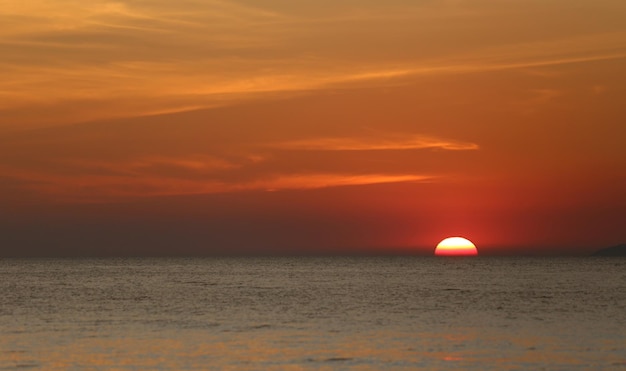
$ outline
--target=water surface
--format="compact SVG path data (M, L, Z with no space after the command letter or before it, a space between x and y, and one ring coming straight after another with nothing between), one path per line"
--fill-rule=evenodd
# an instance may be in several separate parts
M626 369L626 258L337 258L296 258L82 259L0 260L0 370L34 369L58 370L343 369L347 370L412 369L548 369L553 370Z

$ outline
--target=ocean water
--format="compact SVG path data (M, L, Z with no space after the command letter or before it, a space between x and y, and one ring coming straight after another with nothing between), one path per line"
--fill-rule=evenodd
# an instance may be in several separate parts
M438 369L487 370L605 370L626 369L626 258L445 258L401 257L387 258L301 257L297 258L82 259L0 260L0 370L9 370L318 370L434 370Z

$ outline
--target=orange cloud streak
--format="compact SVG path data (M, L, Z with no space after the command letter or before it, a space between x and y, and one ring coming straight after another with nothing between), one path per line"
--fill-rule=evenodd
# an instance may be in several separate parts
M124 167L119 168L121 175L80 175L68 176L3 167L2 172L6 176L23 183L23 188L32 190L53 200L67 202L97 202L121 198L206 194L254 191L300 190L388 183L432 181L435 176L411 174L291 174L268 176L262 179L254 179L246 181L230 182L220 179L205 178L201 179L188 179L177 177L170 177L138 172L139 168L133 167L134 171L130 175ZM186 162L182 167L189 168ZM198 169L194 164L193 169Z
M88 4L69 0L8 2L0 10L0 55L0 129L17 129L115 117L126 117L220 106L262 97L359 86L367 84L376 86L409 81L423 75L470 73L541 67L626 58L623 46L626 36L624 29L568 30L546 30L548 37L540 41L532 38L507 38L507 32L488 38L480 37L484 26L466 29L461 25L481 22L479 15L494 12L487 25L498 27L502 19L512 19L513 35L524 34L527 14L543 14L539 11L515 12L523 5L490 1L474 4L470 2L421 4L364 4L355 8L339 4L322 6L266 4L255 6L226 1L209 1L180 4L173 2L125 3L96 0ZM395 22L412 22L423 25L424 31L411 30L403 36L419 53L407 51L405 45L391 43L383 58L367 58L378 54L375 47L363 41L374 35L381 40L396 40ZM450 33L475 32L467 48L457 48L457 40L442 34L440 42L430 43L430 30L438 30L442 20L455 21L459 28L451 28ZM331 26L337 37L353 42L353 55L347 55L341 45L324 38L331 37L320 30L320 24ZM560 14L574 26L579 15L574 13ZM597 16L612 16L612 5L598 10ZM532 3L528 8L554 10L549 6ZM305 53L301 45L316 40ZM429 44L440 45L444 53ZM364 35L352 34L359 29Z
M445 139L412 134L414 135L397 135L386 138L318 138L289 141L276 144L272 146L279 149L296 150L331 151L357 151L380 150L404 150L419 149L436 148L448 150L475 150L480 149L478 145L474 143L449 140Z

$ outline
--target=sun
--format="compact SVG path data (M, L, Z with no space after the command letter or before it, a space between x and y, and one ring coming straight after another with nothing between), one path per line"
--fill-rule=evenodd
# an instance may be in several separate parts
M460 237L448 237L440 242L437 246L434 253L437 256L475 256L479 254L476 247L472 242L467 239Z

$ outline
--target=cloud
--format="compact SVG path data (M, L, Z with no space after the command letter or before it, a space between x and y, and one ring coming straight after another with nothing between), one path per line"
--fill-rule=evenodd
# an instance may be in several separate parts
M626 58L623 47L626 36L624 29L597 27L586 31L568 32L567 21L544 32L548 35L540 40L514 36L529 34L522 25L525 15L543 12L514 12L520 5L489 1L474 5L470 2L421 2L410 5L400 2L381 5L366 3L356 6L326 3L321 5L266 4L254 6L232 1L152 1L128 2L59 0L55 1L32 0L25 2L8 2L0 11L0 55L0 127L27 127L63 124L114 117L126 117L220 106L268 96L291 95L305 92L409 82L420 76L526 69ZM441 33L441 17L454 17L456 27ZM481 31L504 26L504 32L485 37ZM562 15L573 25L580 15L568 11ZM318 23L329 22L333 24L330 32ZM472 41L460 47L458 37ZM605 15L612 7L607 5L598 15ZM548 15L556 8L547 6ZM543 5L532 3L533 10ZM413 27L417 19L422 27Z
M96 169L114 174L141 175L148 173L163 173L167 174L167 170L180 172L183 171L195 174L200 173L208 173L241 168L243 164L235 161L231 161L221 158L198 154L199 155L175 156L170 157L164 156L143 156L127 161L119 161L115 162L111 161L74 159L74 160L63 159L56 162L61 166L76 168L78 172ZM251 162L254 160L247 160Z
M335 187L410 182L420 182L432 180L438 177L430 174L401 173L380 173L355 170L347 171L340 169L329 171L301 170L296 173L272 164L267 165L269 153L260 155L250 151L229 158L199 154L175 156L149 155L126 159L90 159L52 158L45 161L25 162L20 166L0 165L0 173L5 180L5 188L19 190L24 197L63 203L103 202L151 197L228 193L258 191L305 190Z
M420 182L434 179L433 176L426 175L404 174L395 175L393 174L297 174L293 175L285 175L270 179L257 181L241 186L245 189L264 189L270 191L276 190L297 189L301 190L343 186L365 185L391 183L412 182Z
M271 145L274 148L286 150L319 151L369 151L392 150L406 150L436 148L447 150L476 150L480 148L476 143L449 140L445 139L427 136L411 134L412 135L397 135L380 138L322 138L306 139L282 142Z
M223 179L207 177L201 178L185 178L145 173L99 175L95 174L62 175L56 173L1 167L3 176L17 184L22 189L29 190L49 201L74 203L91 202L104 202L134 198L208 194L256 191L305 190L335 187L407 182L420 182L434 180L436 176L412 174L378 174L320 173L269 175L265 177L235 182Z

